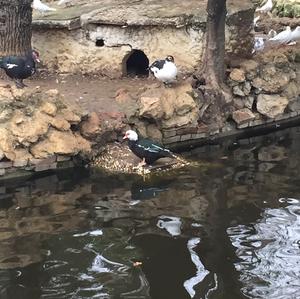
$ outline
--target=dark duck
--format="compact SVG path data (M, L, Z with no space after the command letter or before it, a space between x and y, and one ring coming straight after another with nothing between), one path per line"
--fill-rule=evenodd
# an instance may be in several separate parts
M39 54L36 50L32 50L31 52L24 56L7 56L0 58L0 68L4 69L4 70L9 77L14 80L16 85L18 88L22 88L26 86L23 82L23 80L33 75L36 71L36 63L40 62L39 58Z
M177 156L173 154L170 150L166 149L155 143L151 140L144 138L139 138L138 134L134 131L132 130L127 130L123 138L124 140L128 140L128 145L131 151L142 160L139 164L139 166L150 165L152 164L157 160L164 157L176 158L177 160Z
M149 68L150 70L157 79L161 81L166 85L172 83L176 80L177 72L177 68L174 61L174 57L170 55L165 58L166 59L158 60L154 61L150 66Z

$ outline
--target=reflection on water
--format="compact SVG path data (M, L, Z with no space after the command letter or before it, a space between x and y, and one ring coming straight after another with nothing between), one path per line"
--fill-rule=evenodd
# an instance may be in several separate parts
M259 138L229 142L221 147L211 146L192 150L185 156L199 161L199 166L177 170L147 180L133 175L110 175L97 171L80 170L51 174L29 180L0 182L0 298L10 299L59 298L139 298L168 299L202 298L215 299L270 298L290 299L297 298L300 290L299 282L300 256L300 184L299 127ZM135 261L143 263L136 267Z
M294 199L292 200L283 198L279 200L282 203L292 204L278 209L265 209L261 219L250 225L240 225L228 228L227 231L233 244L237 249L236 253L239 259L236 268L241 274L240 278L244 283L243 292L251 298L295 298L299 297L300 258L300 200Z

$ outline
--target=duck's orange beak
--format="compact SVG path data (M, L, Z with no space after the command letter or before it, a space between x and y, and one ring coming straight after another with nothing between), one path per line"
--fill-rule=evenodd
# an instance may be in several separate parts
M123 137L123 141L124 140L128 139L128 137L126 133Z

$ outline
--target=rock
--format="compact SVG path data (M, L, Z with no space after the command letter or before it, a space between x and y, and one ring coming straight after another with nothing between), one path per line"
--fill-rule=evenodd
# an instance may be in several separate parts
M14 160L16 155L14 150L15 144L13 137L10 131L5 128L0 128L0 148L3 153L4 153L5 157L9 159L10 160Z
M147 97L143 96L140 100L140 107L139 116L148 119L157 120L155 121L162 119L165 113L163 109L161 98L157 97Z
M56 154L67 155L75 155L80 152L89 153L91 150L91 144L79 134L73 133L69 131L67 132L63 132L50 129L46 139L32 146L30 150L34 157L39 159L48 157Z
M233 94L241 97L245 96L245 93L244 93L239 85L237 85L233 87Z
M293 99L297 98L297 97L300 93L300 85L293 81L291 81L286 87L283 92L282 95L287 97L289 100L293 100Z
M283 113L288 104L288 100L286 97L282 97L278 95L274 95L260 94L257 99L257 111L263 115L264 115L270 118L274 118Z
M300 97L298 97L294 100L289 102L288 107L290 111L295 112L293 111L300 112Z
M154 124L149 124L146 129L147 135L147 137L155 141L161 142L162 140L162 134L158 127Z
M79 124L80 120L81 122L81 117L71 110L67 108L66 108L64 109L63 109L59 112L62 117L71 124Z
M254 60L246 60L242 62L240 66L244 71L248 80L252 80L257 76L258 72L259 64Z
M0 159L1 161L4 157L5 156L2 150L0 148Z
M45 103L41 106L40 111L45 113L49 115L54 117L55 116L57 111L57 107L52 103L47 102Z
M260 77L255 78L252 83L252 84L255 88L263 90L264 92L271 93L279 93L284 90L284 89L288 84L290 80L290 75L278 69L277 69L271 64L272 65L267 65L262 68L261 72Z
M244 123L248 122L254 119L255 119L255 115L252 112L252 111L247 108L245 108L233 112L232 115L233 120L239 125L243 124Z
M246 81L243 86L242 89L242 90L244 94L245 95L249 95L251 91L251 83L248 81Z
M87 120L83 122L82 122L81 126L80 131L83 136L87 138L93 138L97 135L100 134L101 130L100 123L100 119L96 112L91 112L89 115Z
M71 126L70 123L61 117L59 116L56 117L49 120L50 124L55 128L61 131L65 131L69 130Z
M32 156L27 149L23 148L20 148L15 150L15 158L13 162L13 166L16 167L23 167L27 166L29 160L33 158Z
M36 142L39 138L47 133L49 128L49 116L43 113L37 112L34 117L27 117L20 111L16 111L11 121L8 125L8 127L12 133L17 139L20 144L27 146L31 143Z
M245 71L242 69L240 69L234 68L231 72L229 76L231 80L238 82L244 82L246 78L245 75Z
M238 110L244 108L245 106L243 99L239 97L234 97L233 100L233 106Z
M251 110L252 110L253 105L254 101L254 97L253 96L249 96L245 98L245 102L244 103L245 107Z

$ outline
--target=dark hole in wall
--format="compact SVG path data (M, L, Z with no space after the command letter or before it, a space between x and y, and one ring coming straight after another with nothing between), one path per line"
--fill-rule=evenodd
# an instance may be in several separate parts
M129 56L126 62L126 75L128 76L132 76L147 77L149 74L148 65L149 67L149 60L143 51L139 50L133 50L131 54Z
M102 39L97 39L96 42L96 47L102 47L106 44L104 44L104 40Z

